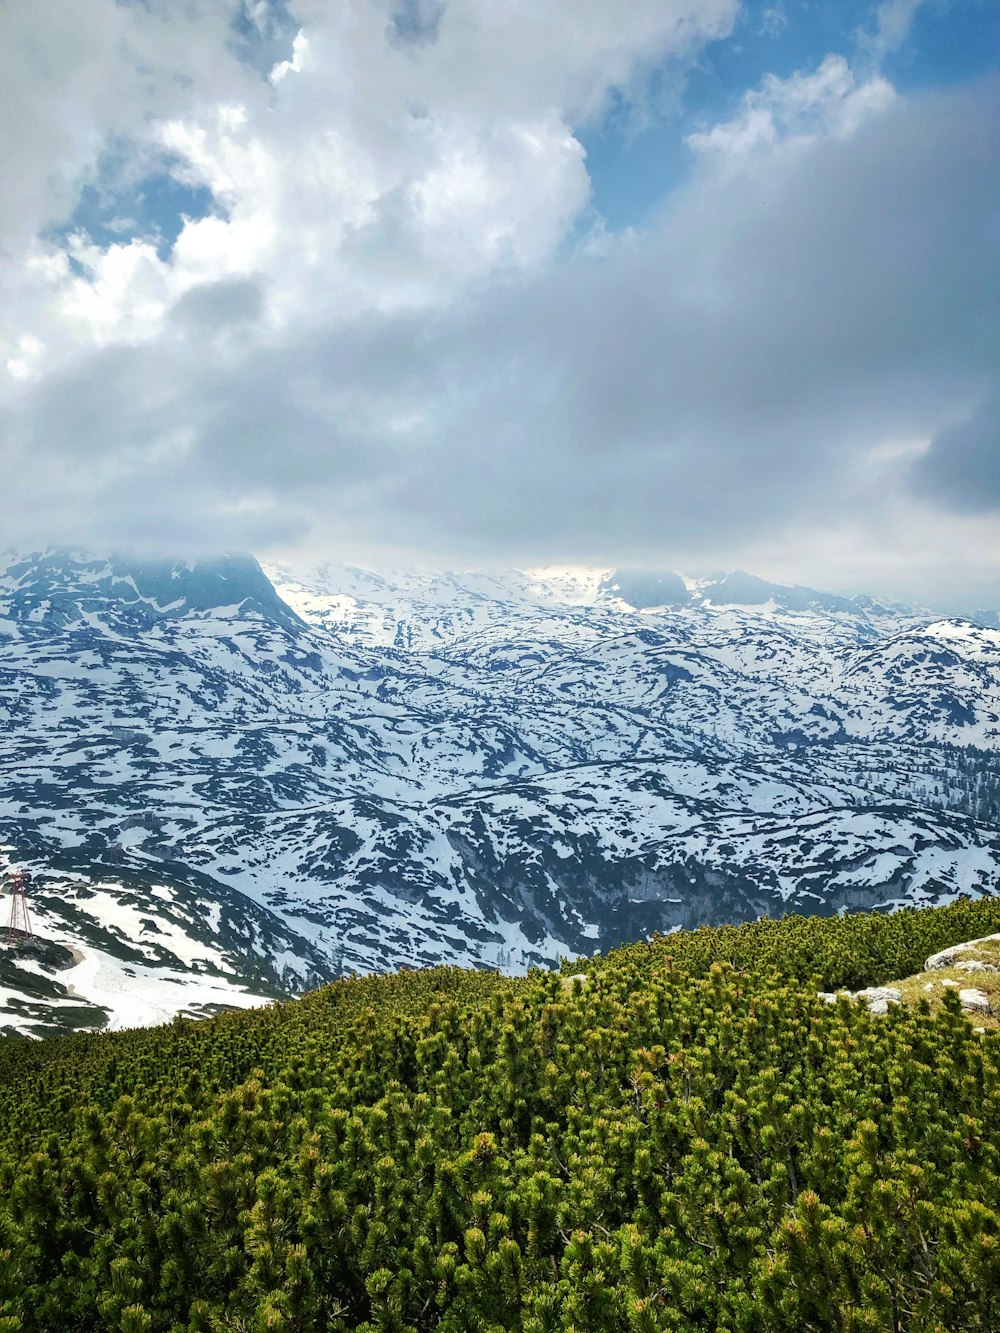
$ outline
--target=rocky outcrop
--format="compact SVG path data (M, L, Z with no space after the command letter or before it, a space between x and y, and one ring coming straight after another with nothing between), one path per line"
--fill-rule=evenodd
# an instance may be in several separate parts
M977 960L961 960L961 955L974 952L985 943L1000 941L1000 934L995 934L975 940L961 943L927 957L924 970L930 971L953 967L959 970L988 970L997 971L997 968Z
M853 1001L863 1000L867 1005L871 1013L882 1015L888 1013L889 1006L902 1003L903 997L901 990L895 987L881 986L866 988L858 991L820 992L819 997L828 1003L834 1004L840 996L845 996Z

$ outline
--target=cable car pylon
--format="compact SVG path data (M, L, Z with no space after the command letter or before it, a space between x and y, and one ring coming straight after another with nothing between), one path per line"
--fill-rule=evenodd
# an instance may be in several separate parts
M11 893L11 907L7 938L10 943L20 940L31 939L33 935L27 901L27 892L31 877L27 870L16 870L8 873L7 878Z

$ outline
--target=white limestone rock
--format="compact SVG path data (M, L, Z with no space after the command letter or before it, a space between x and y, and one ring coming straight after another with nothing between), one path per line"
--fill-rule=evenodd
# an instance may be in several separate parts
M953 966L960 955L971 951L981 944L1000 940L1000 934L993 934L979 939L958 944L928 957L925 962L925 970L929 971Z
M898 1004L902 1002L902 993L898 988L882 986L883 987L871 987L855 992L845 990L837 992L818 992L818 998L829 1004L835 1004L840 997L844 996L852 1001L863 1000L873 1014L886 1014L890 1004Z
M989 996L982 991L974 988L964 988L959 991L959 997L963 1009L968 1013L982 1013L987 1014L991 1013L991 1006Z
M886 1014L890 1004L901 1004L903 997L900 989L893 987L883 986L879 987L870 987L856 992L856 998L864 1000L868 1005L870 1012L874 1014Z

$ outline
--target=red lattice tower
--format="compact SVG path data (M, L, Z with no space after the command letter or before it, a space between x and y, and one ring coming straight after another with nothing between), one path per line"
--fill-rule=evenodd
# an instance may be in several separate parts
M8 929L8 941L33 937L27 902L27 892L31 877L26 870L18 870L8 873L8 882L12 897L10 919Z

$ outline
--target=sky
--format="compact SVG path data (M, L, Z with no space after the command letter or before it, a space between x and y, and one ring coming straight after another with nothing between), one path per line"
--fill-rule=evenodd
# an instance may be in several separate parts
M0 127L0 452L6 488L0 546L64 545L182 555L241 549L293 561L322 557L456 567L566 563L705 571L741 567L770 578L962 608L1000 605L1000 12L999 0L630 0L101 0L12 0L0 9L5 108Z

